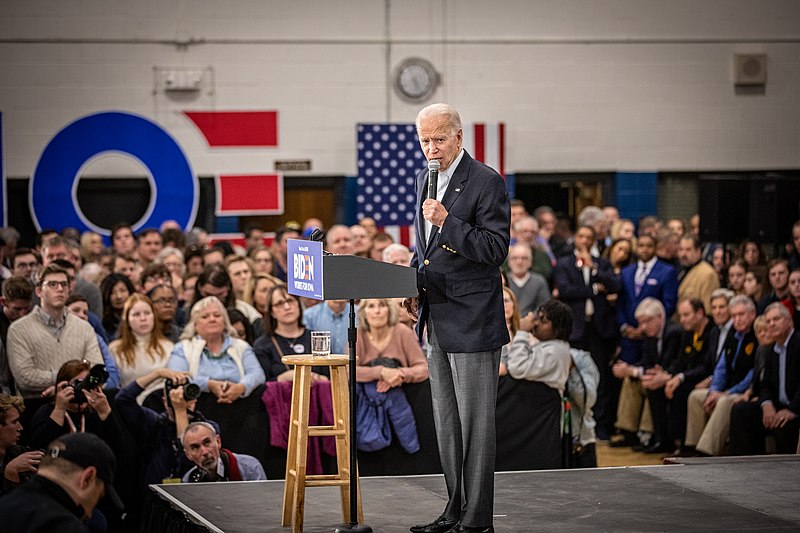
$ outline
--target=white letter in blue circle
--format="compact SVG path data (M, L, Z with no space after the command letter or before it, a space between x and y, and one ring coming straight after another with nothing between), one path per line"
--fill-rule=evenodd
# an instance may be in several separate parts
M44 150L38 162L30 184L30 204L33 220L38 229L50 227L54 228L75 227L82 231L89 230L110 236L109 229L99 228L86 219L77 203L77 183L80 169L92 158L105 153L123 153L135 158L148 169L152 194L147 211L140 221L133 223L133 231L145 227L159 227L163 221L174 219L186 230L194 223L197 209L198 184L187 159L177 142L161 126L143 117L123 112L106 112L86 116L68 125L56 134Z

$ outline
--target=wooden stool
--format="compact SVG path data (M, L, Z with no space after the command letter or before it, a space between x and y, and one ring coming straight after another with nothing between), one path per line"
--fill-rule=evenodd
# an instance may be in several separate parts
M292 525L292 532L303 532L305 487L330 486L340 486L340 491L343 523L350 523L350 479L351 471L349 461L350 431L349 424L349 400L347 367L350 359L345 355L332 355L324 357L316 357L309 355L282 356L282 363L294 366L294 374L282 515L282 526ZM308 426L312 366L330 366L330 373L334 426ZM309 436L334 436L336 440L338 475L306 475L308 440ZM363 523L360 484L357 493L358 521Z

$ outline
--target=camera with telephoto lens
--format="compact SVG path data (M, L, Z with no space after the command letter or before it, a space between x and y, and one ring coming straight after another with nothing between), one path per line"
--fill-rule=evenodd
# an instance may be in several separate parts
M81 404L88 401L83 391L90 390L103 387L109 378L109 374L103 364L95 364L90 370L88 376L84 379L75 380L71 385L74 390L73 403Z
M183 385L183 396L185 401L195 400L200 397L201 391L199 385L188 382ZM176 385L172 379L168 378L165 381L165 388L164 393L169 403L170 399L170 392L175 388L182 385Z

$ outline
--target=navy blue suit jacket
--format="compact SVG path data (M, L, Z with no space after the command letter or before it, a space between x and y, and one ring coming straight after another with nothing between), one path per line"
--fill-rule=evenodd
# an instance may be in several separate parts
M419 310L418 332L421 338L423 325L431 318L439 345L446 352L473 352L497 350L510 341L505 323L500 268L507 256L509 243L510 207L504 179L494 170L473 158L465 151L450 181L442 202L448 215L440 231L434 226L428 241L423 241L424 220L421 216L421 205L425 199L427 171L421 172L417 179L416 248L410 265L418 271Z
M677 273L674 267L660 259L658 259L649 273L639 294L635 293L635 277L638 266L638 261L624 268L621 273L622 286L617 301L617 326L621 327L624 323L637 328L638 324L634 315L636 308L643 299L649 297L657 298L664 305L667 319L671 317L675 310L677 303ZM635 341L628 339L622 339L620 344L621 350L620 359L631 364L637 363L641 356L641 341Z
M611 339L616 338L617 334L614 315L607 299L607 295L617 293L620 285L619 279L608 262L602 258L592 257L594 267L591 272L589 284L585 283L582 270L576 266L576 257L572 254L558 259L553 274L554 285L559 293L558 298L569 305L573 313L573 325L570 341L577 341L583 337L586 323L585 316L585 300L591 297L594 307L593 321L598 334L604 338ZM592 284L601 283L605 286L606 292L594 294Z

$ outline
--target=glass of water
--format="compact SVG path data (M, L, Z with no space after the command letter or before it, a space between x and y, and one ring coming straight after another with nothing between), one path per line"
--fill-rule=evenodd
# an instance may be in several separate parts
M330 331L311 331L311 340L312 356L329 356L331 351L331 336Z

